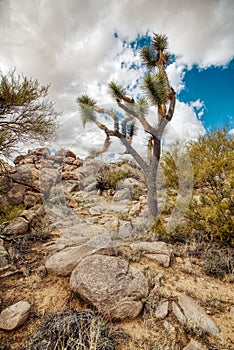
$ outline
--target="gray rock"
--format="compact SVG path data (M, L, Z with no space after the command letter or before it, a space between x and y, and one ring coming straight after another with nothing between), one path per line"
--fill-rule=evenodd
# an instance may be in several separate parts
M169 267L170 265L170 257L169 255L161 254L145 254L147 253L143 254L148 258L152 260L156 260L161 265L165 267Z
M5 248L4 245L4 243L2 239L0 239L0 268L2 268L8 265L9 262L9 258L8 253Z
M17 235L26 234L28 230L29 224L29 222L25 219L22 217L18 217L17 219L12 222L10 222L3 228L2 233L5 235Z
M17 205L22 204L24 200L24 195L27 189L27 187L23 185L18 184L14 184L10 190L8 191L7 196L7 200L10 204Z
M28 302L24 301L20 301L10 306L1 312L0 317L0 328L6 330L12 330L17 328L24 324L27 320L30 312L31 306Z
M131 249L135 250L136 251L141 251L145 256L149 258L157 261L162 265L165 267L169 267L170 263L171 250L170 250L168 246L165 242L157 241L155 242L140 242L134 243L130 245Z
M101 215L101 208L100 208L96 206L95 207L91 207L89 210L90 214L93 215Z
M101 255L96 254L83 259L78 265L72 273L70 280L70 287L73 292L77 293L80 297L94 305L98 310L101 313L113 319L136 318L142 310L143 303L142 299L146 297L148 293L148 283L142 272L135 268L130 266L126 260L117 257Z
M113 231L113 237L120 240L127 241L133 238L133 229L132 225L130 221L119 220L118 227Z
M143 186L145 187L146 186L137 180L133 178L128 178L118 181L117 185L116 186L117 189L120 190L127 188L129 188L133 189L135 187L143 187Z
M214 322L207 314L204 309L195 302L192 298L185 296L180 296L178 299L179 306L180 306L186 319L186 323L190 326L195 327L193 326L197 327L203 331L210 334L214 336L221 336L221 332L219 328Z
M188 345L184 348L182 349L185 350L206 350L207 348L202 345L202 344L198 342L193 339L192 339Z
M155 313L155 317L160 319L164 319L167 316L168 312L168 308L169 304L168 301L163 301L165 302L161 302L156 309Z
M173 312L177 318L179 322L183 325L187 324L186 323L186 318L185 316L180 309L178 305L174 302L172 302L172 308Z
M92 183L85 187L84 190L88 192L96 191L97 188L96 187L97 183L96 185L96 181Z
M47 260L45 265L48 272L58 276L69 276L81 260L86 257L90 255L95 253L97 250L95 247L91 247L86 245L81 246L69 248L64 249L53 255Z
M21 165L16 167L9 175L10 178L16 183L28 186L38 191L40 190L39 177L39 171L35 168L34 164L23 164Z
M169 322L165 320L163 323L164 328L168 331L168 332L173 333L176 331L174 326L169 323Z
M168 246L165 242L157 241L153 242L137 242L130 245L131 249L140 251L144 253L155 254L161 254L170 255L171 253L171 252Z
M24 197L24 204L26 208L30 208L42 202L42 198L40 194L38 193L33 192L31 191L27 191Z
M136 215L140 212L141 208L141 205L139 201L138 203L137 203L131 207L131 208L129 212L130 215L132 216Z
M131 200L132 198L132 193L130 189L129 188L125 188L121 190L117 190L114 196L113 197L114 200L117 201L127 200Z

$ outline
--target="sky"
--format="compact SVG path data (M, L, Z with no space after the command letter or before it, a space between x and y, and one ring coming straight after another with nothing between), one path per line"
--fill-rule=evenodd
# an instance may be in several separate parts
M4 73L15 68L17 73L37 79L43 84L50 84L50 98L55 102L57 110L62 113L59 119L60 129L57 141L48 146L55 148L69 148L82 157L87 156L90 149L101 147L105 136L95 126L88 124L85 129L82 128L78 106L75 101L78 95L87 93L102 106L116 108L115 104L108 93L107 86L112 79L127 87L128 95L136 98L142 94L141 82L146 70L140 59L139 52L141 46L150 44L153 33L166 33L169 41L169 49L173 58L167 68L170 82L177 94L177 100L175 112L166 134L167 144L172 143L177 140L193 140L215 128L221 128L226 124L233 133L234 103L234 0L94 0L0 0L0 70ZM140 127L133 144L140 152L148 141ZM116 141L110 146L110 152L124 152L123 147ZM152 109L149 114L149 121L155 122L156 111Z

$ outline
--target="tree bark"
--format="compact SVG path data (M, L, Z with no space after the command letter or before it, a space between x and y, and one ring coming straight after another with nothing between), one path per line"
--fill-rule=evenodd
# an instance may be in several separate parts
M147 178L148 201L149 226L150 225L154 223L156 218L158 214L158 206L157 191L157 187L156 183L158 167L160 159L161 151L161 140L156 138L154 138L153 143L153 153L149 164Z

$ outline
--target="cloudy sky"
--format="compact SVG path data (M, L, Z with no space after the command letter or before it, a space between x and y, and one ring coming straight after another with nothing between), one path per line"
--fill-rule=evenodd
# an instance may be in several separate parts
M102 146L103 135L91 124L83 131L75 98L80 94L87 93L102 105L114 106L106 87L109 81L116 80L128 87L128 95L136 97L141 93L140 84L146 68L141 65L138 51L142 45L149 44L153 33L167 33L169 40L169 49L174 57L167 69L171 84L177 92L177 106L167 137L171 143L177 137L184 139L193 139L213 128L229 123L229 129L233 128L234 106L233 86L234 74L234 0L92 0L0 0L0 70L4 73L14 68L20 74L39 79L42 84L51 84L50 97L55 101L57 110L64 112L59 119L61 129L55 147L63 147L72 149L82 156L86 155L89 149ZM141 130L135 146L141 148L146 141ZM118 150L119 144L112 144L112 151Z

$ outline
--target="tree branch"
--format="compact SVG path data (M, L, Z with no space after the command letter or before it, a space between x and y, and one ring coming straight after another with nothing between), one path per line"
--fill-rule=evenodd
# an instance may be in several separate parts
M156 136L155 130L147 121L144 117L143 115L139 115L135 112L127 107L118 100L117 99L118 106L122 109L127 113L133 116L134 117L138 120L139 120L143 127L146 133L148 133L153 136Z
M170 102L168 113L167 112L166 118L168 122L171 121L172 118L174 113L176 100L176 94L173 88L171 86Z

